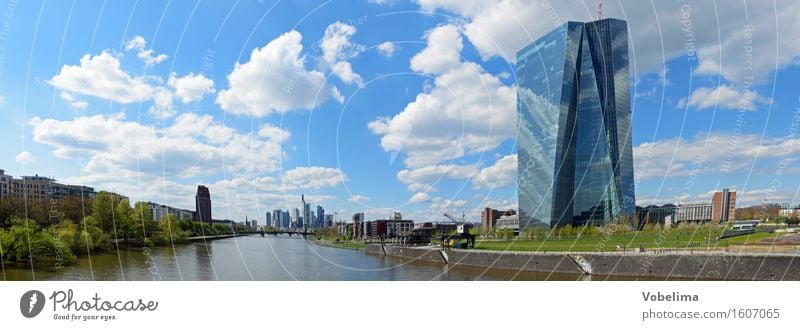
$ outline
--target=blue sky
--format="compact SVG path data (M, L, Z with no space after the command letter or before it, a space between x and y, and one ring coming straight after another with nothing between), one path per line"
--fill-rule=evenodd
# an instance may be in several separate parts
M369 217L385 216L396 209L417 220L440 220L444 211L479 218L479 207L514 208L516 192L514 52L564 20L593 20L595 1L386 1L174 1L156 4L130 1L28 1L18 4L3 2L0 84L0 139L0 168L15 176L37 174L123 193L133 198L193 209L194 186L210 185L215 218L259 217L267 210L298 207L300 194L348 219L353 212L367 212ZM628 19L631 33L631 87L637 204L706 201L714 189L737 188L741 204L797 201L800 107L797 88L800 29L796 28L800 5L785 0L769 6L740 3L715 8L710 0L652 5L642 3L606 4L604 16Z

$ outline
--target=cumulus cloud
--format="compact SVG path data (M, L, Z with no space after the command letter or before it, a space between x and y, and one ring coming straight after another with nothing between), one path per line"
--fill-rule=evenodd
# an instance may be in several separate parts
M37 159L36 158L31 152L27 151L23 151L16 155L15 160L18 163L22 164L26 164L35 163Z
M76 110L83 110L87 108L88 106L88 102L80 100L77 100L75 96L72 94L66 91L61 91L59 94L60 98L68 103L70 108Z
M771 137L763 138L756 134L748 134L738 135L726 133L715 133L707 136L703 134L696 135L693 140L687 140L679 137L640 144L633 149L634 159L634 172L636 179L644 181L655 178L678 177L708 173L718 173L722 174L731 173L742 170L748 170L753 166L784 158L792 158L800 152L800 139Z
M361 203L369 201L371 199L367 196L361 195L355 194L357 195L353 195L347 200L351 202Z
M214 86L214 82L201 74L196 74L190 73L182 77L178 77L174 72L170 74L167 84L169 87L173 89L175 95L184 103L188 103L201 100L205 94L211 94L215 92Z
M323 72L305 69L305 57L301 55L302 49L302 35L296 31L290 31L271 41L263 47L254 49L248 62L236 64L234 69L227 77L229 88L219 92L216 101L225 112L262 117L274 112L282 113L297 109L313 109L331 98L343 103L343 98L337 89L327 83Z
M397 177L400 181L408 185L410 190L415 191L430 191L435 184L441 180L446 179L466 179L476 172L475 166L471 165L462 165L450 164L448 165L431 165L413 169L405 169L398 172Z
M517 154L512 154L499 159L492 165L482 169L472 178L473 187L478 188L500 188L512 185L517 179Z
M694 90L689 97L680 99L677 104L677 108L684 108L688 105L694 107L698 110L712 108L753 111L757 110L757 104L767 104L771 103L771 99L766 97L760 96L755 91L749 90L738 90L726 85L721 85L715 88L700 87Z
M392 57L396 49L396 45L390 41L386 41L378 45L377 48L380 54L388 58Z
M700 74L721 75L731 81L739 82L751 79L761 80L774 70L797 64L800 53L800 42L781 42L781 40L800 40L800 29L795 28L797 18L800 13L800 3L793 1L780 1L766 5L762 10L747 10L745 2L731 2L722 7L711 1L671 2L629 1L620 3L610 2L604 3L603 16L628 20L631 43L631 73L663 72L666 60L689 54L689 50L695 50ZM595 20L596 0L555 1L501 0L478 1L416 0L422 10L429 11L441 10L459 15L465 19L462 27L466 36L485 59L497 56L514 63L516 51L568 20L587 21Z
M381 136L381 148L391 152L402 152L406 154L405 164L410 167L421 167L496 148L501 142L514 136L516 121L516 89L505 85L496 77L484 71L480 65L470 62L458 62L458 54L453 53L455 57L443 61L438 51L428 51L442 47L430 45L412 59L412 69L431 73L442 72L435 80L430 90L421 93L398 114L391 118L379 118L367 124L372 132ZM454 49L461 49L457 29L451 26L440 26L429 34L429 39L451 44L449 54ZM450 39L447 43L440 39Z
M364 50L363 46L350 41L350 39L356 32L356 28L350 25L340 22L335 22L327 27L321 42L321 48L323 52L322 60L327 67L331 69L332 73L338 77L344 82L350 84L354 83L360 86L364 84L361 76L354 72L351 64L346 60Z
M77 159L89 158L82 170L86 174L124 175L123 173L146 173L187 178L205 174L217 174L225 172L242 173L252 172L257 173L279 170L282 153L280 141L267 138L256 138L248 134L244 134L220 123L214 122L211 116L187 113L178 116L171 125L161 129L126 120L120 115L105 116L99 115L78 117L71 120L43 119L35 118L30 121L34 142L51 146L53 155L60 158Z
M416 192L409 200L410 203L418 203L427 202L431 200L431 198L427 193L423 192Z
M170 118L174 116L176 112L173 106L173 97L172 93L169 89L159 86L155 88L153 95L153 105L148 108L148 112L156 119L165 119Z
M147 43L145 39L141 36L136 36L128 40L125 44L125 51L135 51L138 58L144 62L146 66L151 66L162 62L168 58L168 56L164 54L160 54L156 55L152 49L147 49Z
M341 170L336 168L316 167L298 167L285 172L282 177L282 184L286 187L290 187L290 189L320 189L334 186L340 183L347 181L347 177Z
M461 64L460 57L460 53L463 47L460 31L455 25L450 24L436 27L427 34L427 47L419 53L412 57L411 62L411 69L418 72L429 74L441 74L453 69Z
M80 60L80 65L64 65L58 74L47 82L61 90L78 94L92 96L125 104L140 101L151 99L154 89L141 77L132 77L121 69L119 59L106 51L102 51L99 55L84 55Z

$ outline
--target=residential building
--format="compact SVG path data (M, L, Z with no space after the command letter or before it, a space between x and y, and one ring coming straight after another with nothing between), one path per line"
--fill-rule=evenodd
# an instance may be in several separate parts
M13 177L9 175L6 175L4 170L0 169L0 198L11 195L12 188L13 184Z
M167 214L172 214L179 220L193 220L195 217L193 211L171 207L172 206L163 205L152 202L146 202L150 211L151 216L154 221L162 221Z
M355 213L352 217L354 238L358 239L364 237L365 228L363 227L365 226L364 213Z
M786 205L782 205L780 210L779 211L779 216L790 218L800 217L800 205L794 205L784 204Z
M392 213L389 218L389 220L402 220L402 214L399 212L392 212Z
M627 22L617 19L604 19L590 22L566 22L519 51L516 60L518 127L518 191L520 232L531 226L558 227L570 224L574 226L615 224L624 216L634 217L635 211L635 199L631 136L630 81L628 69L628 43Z
M332 214L325 214L324 219L324 227L333 227L334 223L334 215Z
M382 219L380 220L372 220L367 223L367 236L375 238L388 238L395 237L408 232L414 228L414 220L402 220Z
M713 208L712 219L715 223L726 223L735 219L736 191L731 191L728 189L724 189L720 192L715 192L712 199Z
M12 186L12 195L19 198L22 198L33 201L40 200L47 200L51 198L51 187L55 182L55 180L50 178L39 176L37 175L33 176L24 176L20 179L13 179Z
M197 188L195 199L196 202L195 217L194 221L207 222L211 222L212 218L212 210L210 194L209 190L206 186L200 185Z

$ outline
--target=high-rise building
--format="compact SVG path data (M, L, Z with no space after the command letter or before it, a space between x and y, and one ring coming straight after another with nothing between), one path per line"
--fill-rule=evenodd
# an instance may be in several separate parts
M486 207L482 211L482 227L486 230L491 230L496 224L499 218L505 215L516 215L516 210L511 209L504 211L498 210L491 208Z
M278 209L274 209L272 213L273 226L279 229L282 225L282 221L281 221L283 214L282 210Z
M272 219L271 214L270 212L266 212L265 217L265 225L269 227L272 226Z
M282 212L282 226L285 228L291 228L291 223L290 214L288 210Z
M211 223L212 219L212 214L211 201L209 189L206 186L200 185L197 188L196 198L195 196L196 204L195 217L194 221L208 222Z
M712 221L716 223L726 223L735 219L734 215L735 211L736 197L736 191L731 191L728 189L724 189L720 192L715 192L712 198L713 210Z
M304 197L304 195L301 195L302 207L302 218L304 223L303 224L304 227L309 227L313 226L313 220L311 216L311 213L310 204L306 203Z
M300 215L299 209L295 208L294 207L293 213L293 217L294 227L297 228L302 228L303 226L303 222Z
M318 205L316 209L316 222L315 227L320 228L325 227L325 212L323 207L319 205Z
M324 223L323 227L329 228L334 226L334 215L332 214L325 214L324 217Z
M516 67L518 83L517 92L518 126L518 189L520 232L531 226L557 227L569 224L576 226L587 224L600 225L617 222L623 217L634 217L635 209L630 117L627 22L616 19L604 19L591 22L566 22L516 53Z
M354 238L362 238L363 236L365 221L364 213L356 213L352 215L353 227L353 233Z

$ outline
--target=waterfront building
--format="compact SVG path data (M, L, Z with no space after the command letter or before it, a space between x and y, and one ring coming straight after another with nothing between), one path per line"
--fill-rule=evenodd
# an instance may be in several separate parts
M673 204L664 204L663 206L651 205L644 207L636 206L636 224L638 229L642 228L647 224L652 223L665 224L668 217L669 217L675 214L677 207Z
M503 230L508 229L513 230L515 234L520 234L520 219L518 214L514 214L512 215L505 215L500 217L497 222L494 228L497 230Z
M603 19L590 22L566 22L519 51L516 62L517 79L518 141L518 172L519 232L533 226L558 227L570 224L574 226L618 223L621 217L634 217L635 210L629 90L627 22L616 19Z
M0 198L11 195L12 188L13 184L13 177L9 175L6 175L4 170L0 169Z
M680 204L675 207L675 214L666 217L665 223L669 225L677 225L683 222L692 223L700 223L712 221L713 203L696 203L694 204Z
M715 192L712 199L713 208L712 221L716 223L726 223L735 219L736 191L731 191L728 189L724 189L720 192Z
M212 218L212 210L210 194L209 190L206 186L200 185L197 188L195 199L196 202L195 217L194 221L207 222L211 222Z
M149 209L151 216L154 221L162 221L165 216L169 214L174 215L176 219L181 220L193 220L195 217L194 212L189 210L177 208L148 201L146 203Z
M50 178L39 176L37 175L31 176L24 176L20 179L13 179L12 184L12 195L16 197L28 200L46 200L51 198L51 187L55 182L55 180Z
M414 220L409 220L379 219L381 220L374 220L367 222L367 236L375 238L392 238L410 232L414 227Z
M491 230L496 224L499 218L505 215L515 215L517 211L511 209L504 211L498 210L491 208L487 208L482 209L481 226L487 230Z

